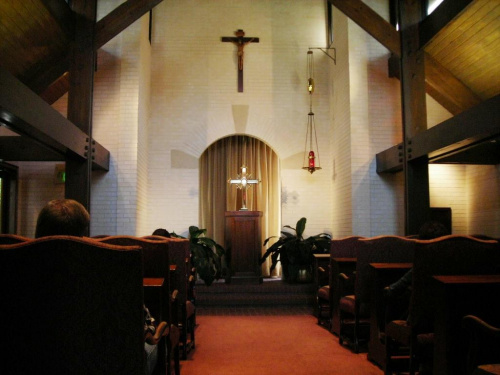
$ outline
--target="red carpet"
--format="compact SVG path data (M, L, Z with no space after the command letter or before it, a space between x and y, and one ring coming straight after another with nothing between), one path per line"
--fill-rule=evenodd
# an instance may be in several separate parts
M186 361L181 361L181 375L188 375L303 375L334 375L338 374L355 375L382 375L382 370L367 360L366 353L354 354L347 348L339 345L337 337L318 325L314 315L298 315L214 316L197 316L196 348L190 352Z

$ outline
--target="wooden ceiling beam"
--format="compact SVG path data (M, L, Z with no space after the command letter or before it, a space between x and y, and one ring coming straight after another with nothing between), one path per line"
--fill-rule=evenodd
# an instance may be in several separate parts
M328 0L329 2L357 24L364 30L378 41L392 53L399 57L401 56L400 36L398 31L393 26L360 0Z
M426 92L447 110L454 115L458 114L481 103L481 99L469 88L461 81L427 53L425 53L425 66ZM392 77L400 78L400 71L399 59L392 56L389 60L389 76Z
M35 139L46 147L62 155L71 155L78 158L86 159L89 147L89 139L87 135L48 104L4 69L0 67L0 103L0 121L15 132L21 135ZM91 146L95 149L93 163L95 169L109 170L109 151L96 142Z
M500 118L500 94L482 103L470 110L465 111L442 123L429 129L423 133L419 133L412 138L413 157L417 158L424 155L429 155L430 160L481 142L496 137L500 134L500 128L498 125L498 118Z
M429 55L425 53L426 92L453 114L457 114L482 102L471 90L440 64ZM389 63L390 69L389 75L399 77L399 61L401 53L400 42L400 34L396 29L360 0L327 0L387 48L394 55ZM422 21L419 26L420 38L426 40L432 37L452 19L465 9L472 0L446 0L429 16ZM421 31L428 28L430 31ZM422 39L418 44L422 45Z
M51 85L62 77L68 72L69 64L69 50L65 52L65 55L54 58L50 64L47 64L47 68L40 73L34 76L29 82L29 86L36 94L42 95Z
M439 32L464 10L474 0L444 0L437 8L420 23L419 30L419 38L420 48L424 48L432 39L435 35Z
M49 11L53 18L69 40L73 40L74 36L74 15L66 1L62 0L41 0L41 2L45 8Z
M481 100L476 94L454 75L428 54L426 52L425 59L426 91L430 95L445 108L454 115L458 114L479 104Z
M95 38L94 45L96 50L100 48L117 35L164 0L129 0L119 6L96 23Z
M430 162L441 160L460 162L466 164L466 160L457 153L469 152L470 148L485 142L496 140L500 137L500 129L497 124L500 116L500 95L499 95L453 117L411 138L412 158L416 158L427 155ZM398 172L403 169L402 144L398 144L376 155L377 173ZM468 160L480 159L477 155ZM500 160L496 159L492 163L497 164ZM456 155L452 160L450 155ZM493 147L492 144L486 147Z
M129 0L122 4L96 23L94 46L96 51L130 25L164 0ZM69 90L69 81L64 75L68 72L69 66L69 62L68 55L65 56L60 56L50 64L49 69L44 70L43 74L37 74L35 77L28 80L28 86L35 92L43 97L50 104L52 104ZM67 5L63 0L64 6L60 6L59 1L55 2L48 0L43 0L43 3L55 18L58 23L65 32L69 40L74 40L74 15ZM65 22L60 18L65 17L71 22L71 25L66 25L70 22ZM66 11L70 12L69 16Z

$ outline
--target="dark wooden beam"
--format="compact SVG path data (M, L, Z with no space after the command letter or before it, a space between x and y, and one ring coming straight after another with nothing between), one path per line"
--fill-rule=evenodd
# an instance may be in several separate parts
M431 14L424 19L422 21L419 28L419 38L420 48L424 48L427 43L441 30L451 21L461 13L473 0L444 0Z
M71 52L69 76L70 84L68 99L68 118L86 134L88 141L92 142L93 87L94 83L94 70L96 59L96 51L94 47L95 27L97 8L97 0L72 0L71 8L75 14L75 38ZM92 148L88 144L84 160L67 157L66 163L65 197L80 202L90 213L91 193L91 162Z
M403 168L405 183L405 235L411 235L418 234L420 227L430 219L430 205L428 163L426 156L416 157L413 148L413 138L427 129L427 119L425 89L425 79L424 54L423 50L419 49L418 26L421 19L421 2L412 0L401 0L399 11L401 42L401 85L403 124Z
M38 96L4 69L0 67L0 105L0 121L15 132L36 140L45 147L63 156L69 154L85 160L86 147L90 147L88 136ZM94 164L95 169L109 170L109 151L96 142L94 147L96 150ZM7 159L15 161L11 158Z
M376 173L392 173L401 172L403 169L403 144L399 142L399 144L391 147L381 152L376 154Z
M0 139L0 159L8 162L17 161L64 161L65 159L64 155L59 152L57 152L37 141L27 137L17 136L2 136Z
M360 0L328 0L329 2L357 24L389 50L392 53L399 57L401 55L400 36L397 30L393 26Z
M413 157L419 157L426 154L430 162L445 163L478 164L496 164L500 162L497 157L498 153L496 144L500 143L498 139L500 135L500 128L497 123L500 115L500 95L481 103L477 106L466 111L427 130L411 139ZM376 154L377 168L377 173L394 172L403 171L403 162L401 155L402 143ZM490 155L484 155L485 151Z
M437 61L428 54L425 54L425 64L426 86L427 93L431 96L446 109L455 115L460 113L479 104L481 101L477 95Z
M40 73L40 71L37 66L37 73L29 75L34 78L29 79L28 85L34 92L40 95L44 93L54 82L56 82L67 74L69 65L69 50L64 55L55 57L50 64L47 64L47 68Z
M94 45L96 50L100 48L126 28L163 1L164 0L129 0L119 6L96 23L95 33L96 32Z
M429 54L425 53L425 70L426 92L448 111L454 115L458 114L479 104L481 100L476 94L433 58ZM399 58L391 57L389 60L389 76L392 77L400 78L400 71Z
M500 135L500 128L497 121L500 117L500 95L497 96L482 103L470 110L463 112L444 122L427 130L426 132L415 135L412 139L412 151L415 158L427 155L432 160L485 141L491 139Z
M70 8L65 0L41 0L41 2L45 8L49 11L55 21L64 33L66 35L67 39L72 40L74 37L74 15Z
M40 97L45 100L48 104L52 105L54 103L64 95L68 92L70 85L69 78L69 74L70 73L66 72L57 79L50 84L41 94L40 92Z
M96 23L95 30L95 41L94 43L96 51L130 25L164 0L128 0ZM57 57L41 75L39 71L35 74L26 74L26 76L31 78L25 80L30 88L37 93L43 96L50 105L56 100L67 92L69 88L69 81L63 76L68 72L70 63L68 55ZM67 5L63 0L55 2L48 0L43 0L44 4L67 34L68 40L74 40L74 28L75 16ZM67 17L68 21L64 21L61 17ZM60 6L59 2L63 2L65 6ZM50 87L55 84L56 88ZM71 13L68 15L67 10Z

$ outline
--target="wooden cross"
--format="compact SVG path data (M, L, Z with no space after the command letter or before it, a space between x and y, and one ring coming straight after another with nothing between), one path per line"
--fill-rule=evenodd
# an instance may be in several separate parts
M221 40L223 42L231 42L237 45L238 49L237 53L238 59L238 92L243 92L243 70L244 48L248 43L259 43L259 38L254 37L250 38L249 37L245 38L245 34L243 30L239 29L235 33L236 37L222 37Z
M248 179L251 177L251 173L247 175L247 167L243 165L241 168L241 173L237 179L229 179L227 183L236 184L237 188L242 190L242 207L239 209L242 211L247 211L248 209L246 206L246 193L248 188L255 184L259 183L260 181L256 179Z

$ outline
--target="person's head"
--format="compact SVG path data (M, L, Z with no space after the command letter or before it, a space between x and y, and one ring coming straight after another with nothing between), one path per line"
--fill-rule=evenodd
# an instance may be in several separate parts
M39 214L36 227L35 238L54 235L59 235L84 236L88 228L90 221L90 215L83 205L76 201L71 199L57 199L49 202L43 207Z
M431 221L424 223L421 227L419 231L418 238L426 240L436 238L450 234L448 230L441 222L435 221Z
M165 229L161 228L157 228L153 233L153 235L161 236L169 238L171 237L170 233Z

